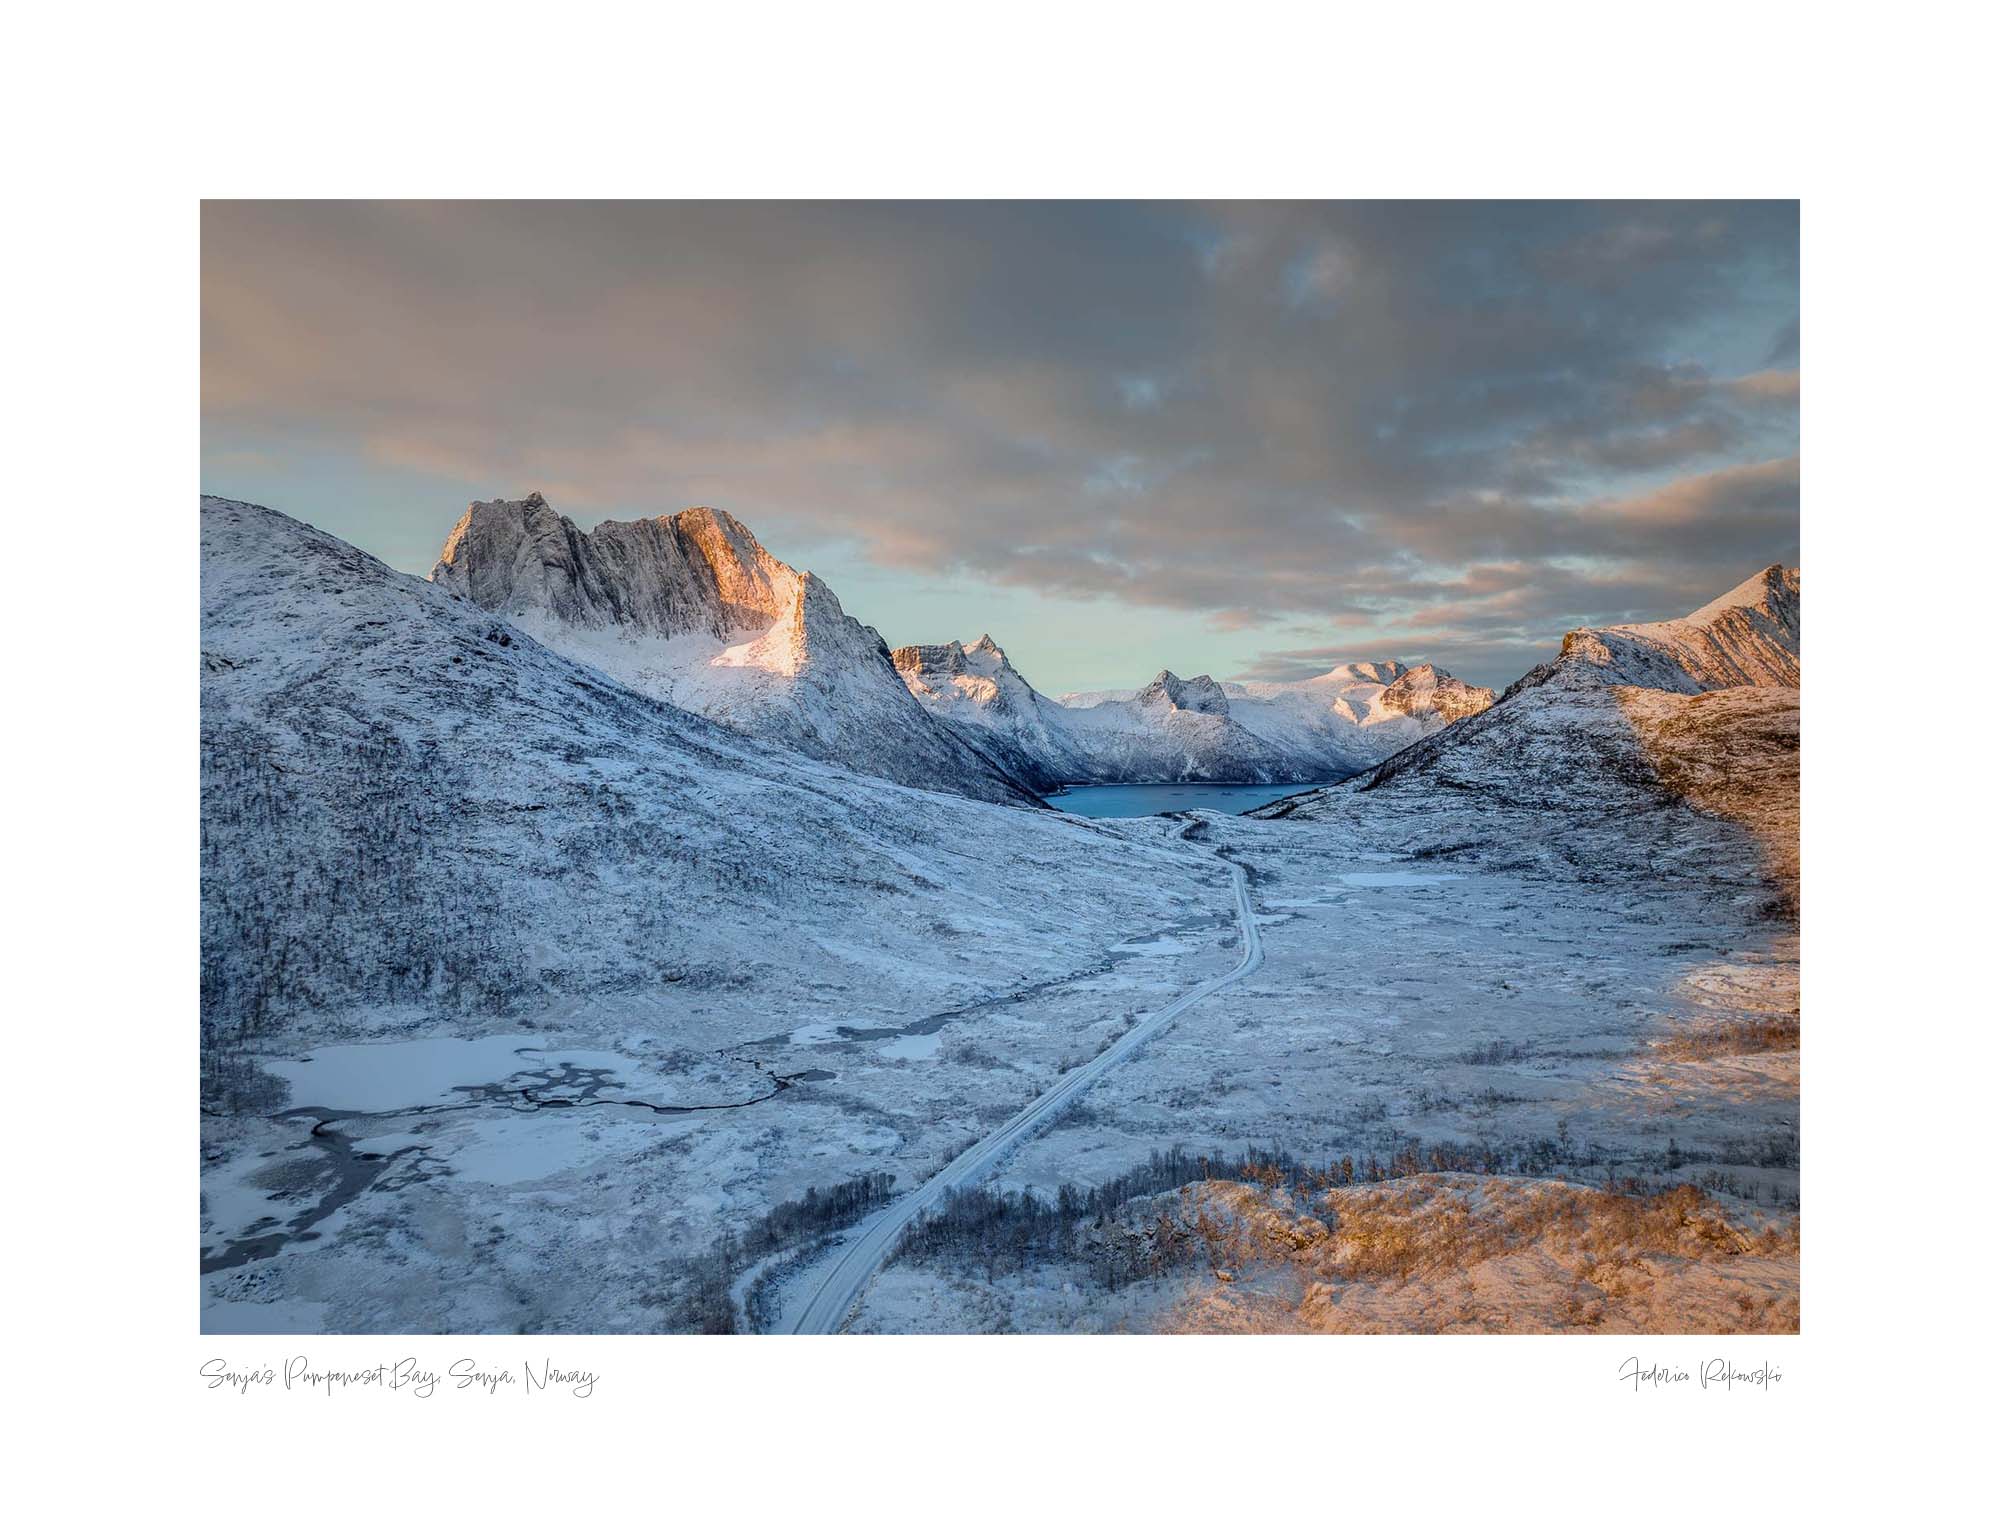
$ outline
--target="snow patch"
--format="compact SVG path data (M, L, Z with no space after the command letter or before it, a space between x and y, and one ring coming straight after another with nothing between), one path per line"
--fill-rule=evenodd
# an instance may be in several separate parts
M1371 888L1433 885L1462 879L1463 875L1452 873L1419 873L1386 870L1347 873L1340 876L1341 882L1350 886Z

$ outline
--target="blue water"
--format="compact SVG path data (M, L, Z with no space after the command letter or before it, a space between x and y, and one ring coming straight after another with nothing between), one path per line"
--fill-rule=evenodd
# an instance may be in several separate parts
M1238 814L1326 784L1247 785L1241 784L1158 783L1087 786L1074 787L1048 800L1058 810L1094 818L1140 817L1173 810L1207 809Z

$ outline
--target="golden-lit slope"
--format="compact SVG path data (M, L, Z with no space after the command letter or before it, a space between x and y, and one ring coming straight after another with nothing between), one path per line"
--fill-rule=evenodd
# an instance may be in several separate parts
M1307 1209L1287 1193L1236 1183L1202 1183L1185 1190L1179 1222L1201 1244L1213 1272L1159 1318L1161 1329L1184 1332L1453 1333L1791 1333L1798 1329L1798 1222L1762 1227L1732 1214L1691 1186L1644 1198L1546 1180L1433 1174L1326 1192Z
M1621 686L1613 691L1662 785L1702 811L1744 825L1762 847L1772 882L1780 889L1789 914L1796 920L1799 895L1799 694L1795 687L1738 687L1690 695Z

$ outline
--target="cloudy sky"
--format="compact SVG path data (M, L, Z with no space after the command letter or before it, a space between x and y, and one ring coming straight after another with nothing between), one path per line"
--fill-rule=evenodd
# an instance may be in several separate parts
M892 644L992 634L1043 691L1138 684L1161 667L1222 677L1302 678L1348 658L1429 659L1474 682L1504 684L1546 654L1568 626L1680 615L1799 546L1797 204L207 204L203 220L203 489L276 506L422 574L468 501L539 490L582 526L710 503L734 512L781 558L815 570Z

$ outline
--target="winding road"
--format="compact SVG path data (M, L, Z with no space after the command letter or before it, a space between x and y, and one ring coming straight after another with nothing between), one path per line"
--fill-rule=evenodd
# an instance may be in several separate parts
M1133 1027L1096 1058L1070 1072L1001 1127L974 1143L923 1185L861 1225L797 1313L790 1329L795 1334L831 1334L840 1330L871 1279L891 1253L904 1229L953 1191L987 1176L1020 1143L1049 1125L1060 1112L1112 1068L1141 1048L1191 1007L1256 970L1263 961L1263 946L1251 908L1244 868L1232 863L1230 868L1244 943L1243 957L1231 971L1201 983Z

